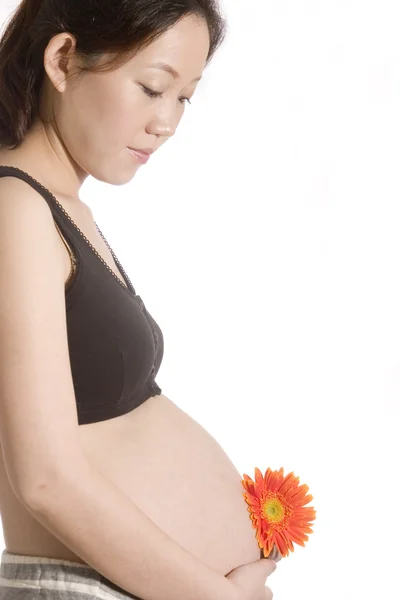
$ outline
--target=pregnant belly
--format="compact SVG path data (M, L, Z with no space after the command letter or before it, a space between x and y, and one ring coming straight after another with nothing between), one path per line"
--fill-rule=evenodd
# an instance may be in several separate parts
M132 412L113 419L79 426L79 435L83 450L91 463L116 485L147 515L166 533L183 547L219 573L225 575L238 566L259 560L260 551L244 497L240 474L217 441L199 424L164 395L151 398ZM12 492L5 471L4 464L0 460L0 508L6 549L14 553L59 558L85 562L46 529L20 504ZM253 466L249 465L248 473Z
M225 575L237 566L260 559L260 551L242 493L241 476L223 449L205 429L164 395L151 398L128 415L100 423L81 426L79 430L84 451L93 464L116 485L146 514L165 532L187 550L220 573Z

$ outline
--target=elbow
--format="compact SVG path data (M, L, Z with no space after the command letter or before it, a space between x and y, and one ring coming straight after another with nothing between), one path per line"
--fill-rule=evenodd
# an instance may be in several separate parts
M63 464L63 467L58 464L54 464L42 473L41 477L37 476L34 481L31 480L20 486L18 496L23 505L32 512L42 512L42 510L61 502L67 490L79 486L87 472L86 462L80 457L76 457L74 463Z
M43 506L50 495L51 485L48 481L43 481L43 482L33 485L20 486L16 494L20 502L31 512L35 512L40 510Z

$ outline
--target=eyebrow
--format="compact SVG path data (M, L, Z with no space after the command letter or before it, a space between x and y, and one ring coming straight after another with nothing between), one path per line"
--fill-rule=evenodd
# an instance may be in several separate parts
M179 73L170 65L166 63L160 62L150 65L150 68L154 68L163 70L171 74L174 78L174 79L178 79L179 77ZM202 76L196 77L198 78L193 79L191 83L201 80Z

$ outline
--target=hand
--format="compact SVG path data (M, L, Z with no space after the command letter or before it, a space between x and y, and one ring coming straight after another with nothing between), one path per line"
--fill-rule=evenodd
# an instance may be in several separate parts
M225 576L232 586L232 593L228 600L272 600L273 594L270 588L264 585L268 576L272 574L276 568L276 563L269 559L262 559L239 567L233 570Z
M270 560L272 560L275 562L279 562L282 558L282 556L276 546L275 544L272 550L267 558ZM265 558L263 554L263 550L261 548L260 553L260 558L263 559Z

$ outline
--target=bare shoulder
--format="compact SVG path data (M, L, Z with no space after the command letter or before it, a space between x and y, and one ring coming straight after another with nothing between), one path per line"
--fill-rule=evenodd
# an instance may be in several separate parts
M57 231L55 227L52 213L44 197L35 189L25 181L13 176L2 176L0 179L0 217L3 221L3 225L6 227L9 220L15 218L20 220L24 218L24 212L29 211L34 220L32 227L36 226L35 233L37 237L41 236L44 232L54 239L54 256L58 258L59 262L59 266L65 279L65 266L64 257L60 247ZM18 213L22 210L22 214Z

